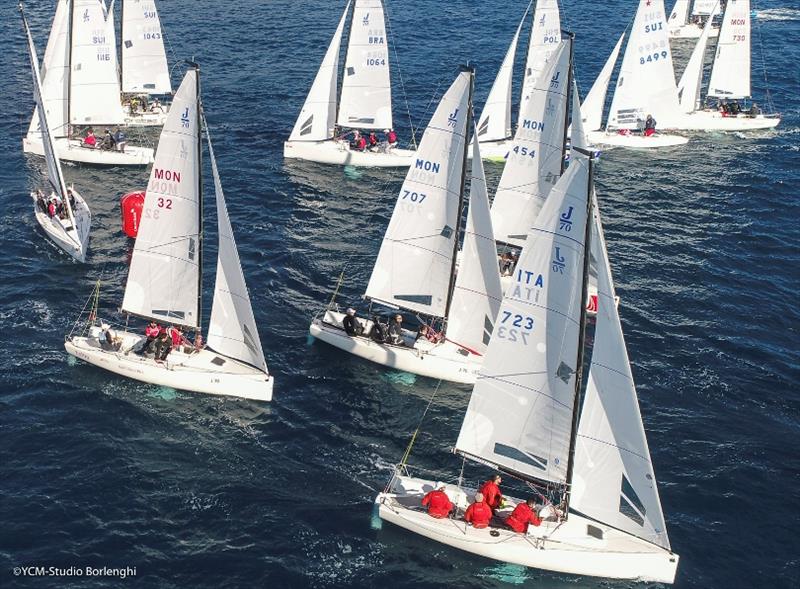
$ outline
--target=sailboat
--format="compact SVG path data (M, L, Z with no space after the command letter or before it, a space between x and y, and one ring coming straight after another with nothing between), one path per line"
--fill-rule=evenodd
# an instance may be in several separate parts
M642 133L646 117L651 114L661 128L668 128L683 116L680 108L665 17L663 0L640 0L637 12L629 34L605 129L595 125L587 126L590 144L635 148L652 148L682 145L689 141L686 137L658 132L649 136ZM608 60L589 95L605 95L619 48L618 43ZM596 123L601 121L603 102L592 102L596 114L581 113L589 120Z
M128 144L123 151L101 149L85 146L81 138L72 136L84 129L93 128L100 134L104 129L123 124L125 119L120 97L120 86L117 70L113 9L107 11L100 0L58 0L42 67L42 99L53 133L57 155L62 160L99 165L146 165L153 162L153 149ZM44 156L38 115L34 112L27 135L23 139L23 152Z
M172 87L161 25L155 0L121 0L121 90L123 98L123 105L127 107L125 126L163 126L168 112L168 104L152 102L149 107L145 107L145 103L154 97L172 95Z
M526 483L537 495L543 522L519 534L502 523L521 500L507 496L486 529L470 527L460 516L472 500L474 489L465 488L460 477L455 485L410 475L405 457L383 492L374 501L379 518L451 547L500 561L563 573L609 578L674 583L679 557L671 551L614 295L614 287L593 190L594 153L586 150L580 117L574 117L571 163L551 192L531 230L519 264L523 271L518 289L507 290L477 383L474 387L455 447L464 460L484 465ZM600 298L587 384L582 385L586 325L585 296L587 291L590 241L599 241L598 282ZM443 486L457 512L439 520L428 515L419 503L427 492Z
M198 65L191 64L176 94L162 133L146 193L141 222L131 260L122 306L123 312L154 321L192 329L198 334L202 326L203 227L202 150L201 125L206 132L215 190L219 241L216 278L206 347L195 337L195 344L175 345L164 361L140 354L147 338L142 334L112 329L98 318L99 283L92 296L88 319L84 324L80 318L64 343L67 352L79 359L114 373L148 383L190 391L268 401L272 398L273 380L268 371L232 231L207 125L202 111Z
M668 20L669 36L673 39L695 39L700 37L707 22L712 21L708 36L710 38L716 38L719 34L719 25L713 23L714 19L719 13L719 5L718 0L682 0L676 0ZM692 4L691 17L689 9Z
M354 130L383 132L393 129L390 68L382 0L355 0L348 3L289 138L284 144L284 157L340 165L384 167L408 167L411 163L415 151L395 147L384 142L373 150L351 149L349 132ZM338 94L339 58L341 41L346 23L349 23L349 36L341 89ZM349 18L351 4L355 5Z
M359 318L364 333L350 337L343 328L344 314L333 301L309 326L312 336L362 358L403 371L459 383L474 383L493 327L502 293L494 237L492 232L485 178L478 141L469 146L468 131L472 126L473 68L464 67L442 98L421 140L414 163L410 168L399 194L364 296L373 304L422 317L441 331L435 342L417 335L417 331L405 330L400 345L377 340L375 318ZM465 181L467 154L471 150L473 154L470 200L460 264L456 273L456 257L460 241L462 212L465 206Z
M37 53L21 3L19 7L27 38L33 81L33 90L40 120L39 126L46 164L48 177L52 190L51 195L45 199L45 193L40 190L30 193L34 203L34 214L37 221L47 236L59 247L79 262L85 262L91 223L91 213L87 204L73 186L67 188L60 162L56 153L46 112L43 107L41 78Z
M478 135L481 146L481 152L484 158L492 161L503 162L510 152L514 135L512 127L512 96L513 68L520 35L531 6L532 0L520 22L493 84L478 123ZM527 50L526 65L523 77L518 119L516 127L518 131L523 122L523 112L525 104L530 100L533 92L562 40L559 8L556 0L537 0Z
M712 30L710 22L705 27L695 47L679 84L680 104L686 115L674 123L671 128L685 130L713 130L742 131L773 128L780 123L780 114L764 114L757 108L746 107L737 113L724 112L720 105L727 101L749 100L751 96L751 21L750 0L728 0L724 11L722 23L705 99L700 94L703 78L703 67L707 41ZM712 99L718 104L712 107L708 104Z

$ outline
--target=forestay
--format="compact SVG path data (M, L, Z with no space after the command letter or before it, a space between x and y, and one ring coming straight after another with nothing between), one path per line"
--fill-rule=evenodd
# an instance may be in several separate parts
M495 237L498 241L522 247L543 203L560 176L564 152L564 135L569 87L570 55L569 40L559 45L543 75L539 77L530 99L522 105L520 123L513 140L491 209Z
M538 85L539 80L543 77L553 55L561 42L561 34L560 15L557 0L537 0L528 48L525 73L523 79L518 128L522 125L525 103L532 99L533 91Z
M207 132L208 148L214 182L218 223L219 247L213 303L210 317L207 341L209 347L219 353L246 363L267 372L267 367L239 257L227 209L210 137Z
M551 192L533 226L515 270L513 283L506 290L483 366L477 380L457 442L458 451L510 470L524 477L560 483L566 482L573 413L583 287L584 245L590 163L584 155L573 153L572 162ZM582 132L578 117L575 126Z
M484 355L490 339L503 295L500 279L496 245L492 229L485 175L478 142L473 139L472 150L472 166L469 207L459 267L448 318L447 335L448 339Z
M323 141L333 137L336 117L336 112L338 85L339 56L342 36L350 6L349 1L344 12L315 78L310 90L292 131L289 141Z
M122 308L128 312L166 322L199 328L201 319L198 292L200 265L200 196L199 179L200 169L198 95L198 79L196 70L189 70L175 96L160 138L143 205L142 217L132 257Z
M615 301L615 293L599 213L594 218L592 240L598 242L598 307L592 356L576 443L575 464L570 506L582 514L656 544L668 550L670 546L645 433L643 427L629 361Z
M608 88L613 72L625 35L623 32L581 106L580 111L584 126L587 131L596 131L601 129L602 125L602 114L605 103Z
M723 18L709 84L708 96L731 99L748 98L751 94L751 85L750 6L750 0L728 0Z
M343 77L338 117L338 124L343 127L365 129L381 129L393 127L389 58L382 0L356 0L352 16L348 47Z
M696 111L700 106L700 97L702 82L704 60L707 43L713 23L712 18L708 18L706 23L679 82L678 89L680 102L683 112L690 113Z
M160 21L154 0L123 0L121 32L122 38L121 48L122 56L122 91L129 93L170 94L172 90Z
M652 115L662 127L667 127L679 120L682 116L679 105L667 25L665 21L663 0L640 0L623 59L609 115L608 127L634 129L642 127L648 114Z
M445 317L452 268L457 225L460 221L459 208L463 183L466 135L472 73L465 71L460 73L442 98L424 134L402 187L380 249L365 295L369 298L385 302L430 316Z
M118 79L113 11L109 11L107 19L105 14L103 3L96 0L73 0L72 25L71 37L72 41L70 80L70 124L77 125L105 124L112 125L124 123L124 115L120 99L120 85Z

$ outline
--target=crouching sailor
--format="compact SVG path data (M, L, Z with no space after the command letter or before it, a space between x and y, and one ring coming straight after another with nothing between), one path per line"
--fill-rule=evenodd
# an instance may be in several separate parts
M492 517L492 510L484 501L484 497L482 493L479 492L474 495L474 502L467 509L464 516L464 520L468 523L471 523L474 528L487 528Z
M525 502L522 502L517 505L510 516L504 522L515 531L519 533L526 533L529 525L540 526L541 520L537 514L535 508L536 500L532 497Z
M427 506L429 516L439 519L448 517L453 508L453 504L445 492L445 486L439 488L431 491L424 496L421 502L422 506Z

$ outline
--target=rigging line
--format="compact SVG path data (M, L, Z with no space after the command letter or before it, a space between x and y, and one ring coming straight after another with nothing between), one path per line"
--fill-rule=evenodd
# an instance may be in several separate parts
M757 27L762 69L765 86L765 93L767 100L767 105L770 113L776 112L769 87L766 65L765 54L763 46L763 39L760 25ZM755 11L756 5L754 1L753 8Z
M388 2L384 2L387 26L388 24L388 33L392 39L392 51L394 55L394 60L398 67L396 67L400 83L407 115L411 132L411 140L415 150L419 147L416 140L416 130L413 124L407 95L402 74L402 70L397 52L393 30Z
M443 381L439 380L423 413L407 447L402 459L398 466L399 467L405 468L413 446L425 418L437 394L442 382Z

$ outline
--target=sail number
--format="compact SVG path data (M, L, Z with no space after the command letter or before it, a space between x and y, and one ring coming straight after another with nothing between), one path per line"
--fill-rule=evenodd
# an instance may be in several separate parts
M651 24L645 26L645 33L660 31L658 30L662 30L662 25L663 25L662 21L657 23Z
M661 51L660 53L658 52L651 54L646 57L640 57L640 64L644 65L643 64L652 62L657 61L660 59L666 59L668 55L667 51Z
M423 193L419 193L407 190L403 190L404 193L400 200L408 200L408 201L420 204L423 202L427 195Z
M385 58L368 58L366 61L367 66L385 66L386 62Z
M504 311L501 321L497 328L496 333L497 337L515 342L521 341L524 345L528 344L528 336L534 325L534 318L529 316L525 316L518 314L514 314L508 311Z
M535 149L530 149L526 147L522 146L515 146L512 151L516 154L523 156L526 156L531 158L535 158L536 153Z
M157 200L157 205L159 208L172 209L172 199L165 199L161 197L160 196Z
M156 40L161 39L161 34L159 33L152 33L148 32L143 34L143 39L146 40Z

